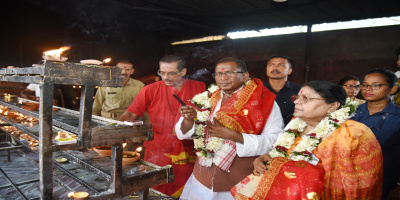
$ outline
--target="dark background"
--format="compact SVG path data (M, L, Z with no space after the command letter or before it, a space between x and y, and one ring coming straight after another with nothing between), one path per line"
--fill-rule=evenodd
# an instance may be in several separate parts
M165 54L176 54L186 57L189 77L209 83L213 81L210 74L216 61L226 56L234 56L247 62L252 75L266 81L265 68L266 58L273 54L286 54L294 59L294 71L289 80L302 85L305 81L306 45L306 33L233 40L229 39L219 41L171 46L170 42L212 35L226 34L230 31L248 30L341 21L389 16L400 16L400 0L385 0L381 1L363 0L346 1L342 0L290 0L282 5L269 0L240 1L236 0L194 0L190 1L168 0L161 1L153 0L132 1L128 0L65 0L61 1L41 0L4 0L0 10L1 29L0 68L9 66L26 67L42 62L41 53L48 50L57 49L62 46L72 46L67 53L70 62L78 62L83 59L95 59L102 60L108 57L113 59L111 66L124 57L133 61L136 71L132 78L138 78L153 74L158 70L158 60ZM366 71L372 68L380 67L396 71L394 50L400 46L400 25L392 26L311 33L310 69L308 80L323 79L338 82L341 77L352 74L362 78Z
M311 52L311 58L309 80L329 80L337 83L343 77L349 75L355 75L362 79L366 72L370 69L378 67L395 71L399 70L396 66L397 58L394 53L395 49L400 47L400 26L387 26L385 27L366 28L347 30L340 30L312 33ZM267 79L265 66L267 58L273 54L285 54L291 56L293 60L293 72L288 79L299 84L303 84L305 79L305 62L306 34L301 34L296 34L264 37L244 39L228 40L223 41L172 46L168 51L182 55L187 58L189 65L193 68L190 72L205 68L208 70L213 70L214 64L221 58L228 56L233 56L241 59L247 62L251 75L266 81Z

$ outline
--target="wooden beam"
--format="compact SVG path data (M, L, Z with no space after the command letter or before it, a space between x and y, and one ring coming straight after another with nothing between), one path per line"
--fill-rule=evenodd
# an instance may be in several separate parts
M308 82L310 69L311 57L311 42L312 36L311 32L312 24L311 24L307 25L306 41L305 50L305 57L304 74L304 83Z
M122 177L122 154L123 150L122 145L121 143L113 145L112 144L111 155L111 181L110 190L114 193L118 195L118 194L122 194L122 181L121 183Z
M83 86L82 88L81 97L80 108L79 125L78 127L80 134L78 137L78 141L82 142L83 147L85 147L90 148L91 132L91 127L92 107L93 103L94 87L92 86Z
M53 94L54 86L51 84L43 84L40 86L41 92L40 106L39 115L39 124L40 128L39 133L39 167L40 193L41 199L49 200L53 198L53 170L52 147L52 116Z

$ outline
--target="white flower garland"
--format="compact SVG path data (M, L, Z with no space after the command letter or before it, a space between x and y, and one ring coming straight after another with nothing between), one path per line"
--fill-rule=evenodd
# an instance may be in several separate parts
M313 162L313 156L312 151L327 137L343 123L352 116L358 106L357 102L349 98L346 99L346 104L339 109L331 113L330 113L329 117L324 118L309 134L302 134L307 124L305 122L298 118L295 119L290 122L279 136L276 142L273 146L274 147L269 153L272 158L277 157L288 157L287 150L289 150L295 141L297 137L301 136L302 140L295 148L289 157L289 159L296 161L303 160L309 162Z
M194 137L194 146L197 156L204 158L205 157L213 157L215 152L217 152L221 147L223 143L224 139L216 137L211 137L211 140L206 144L204 139L205 131L209 118L210 114L211 104L210 95L219 89L218 85L213 84L204 92L196 95L190 100L195 106L199 108L197 111L197 115L196 122Z

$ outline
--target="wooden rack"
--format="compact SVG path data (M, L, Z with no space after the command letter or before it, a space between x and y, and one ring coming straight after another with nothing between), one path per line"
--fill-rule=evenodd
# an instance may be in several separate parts
M148 188L173 181L174 176L170 167L160 167L144 161L139 161L143 164L151 168L152 170L142 173L131 175L123 174L122 165L122 143L143 143L144 141L153 139L153 134L151 124L146 124L138 126L126 126L121 122L96 116L92 117L92 109L94 90L94 86L101 86L110 87L123 85L123 80L120 75L122 70L117 67L112 67L104 68L98 65L86 65L78 63L46 61L42 66L34 67L7 69L0 69L0 81L31 83L35 83L40 84L41 91L39 111L30 111L22 109L17 103L0 101L0 105L4 105L13 110L35 118L39 119L38 129L39 133L34 133L34 131L24 130L27 134L38 139L39 143L38 151L39 157L39 171L40 193L41 199L53 199L53 152L71 150L85 150L94 146L112 145L112 152L109 173L110 185L108 191L95 195L95 199L108 199L122 196L138 191L143 195L139 198L146 199L148 194ZM53 92L55 84L68 85L81 85L82 89L80 101L80 112L60 108L53 116ZM53 128L66 130L78 136L77 143L64 145L53 144L54 133ZM62 121L60 116L67 116L74 120ZM18 126L11 120L3 119L8 123L18 128ZM78 159L70 155L70 159L77 159L77 162L84 162ZM68 157L71 153L64 152ZM96 166L88 166L91 168L96 169Z

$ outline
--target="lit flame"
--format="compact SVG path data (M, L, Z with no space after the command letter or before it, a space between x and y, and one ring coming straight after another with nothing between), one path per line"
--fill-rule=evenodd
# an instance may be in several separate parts
M107 63L111 61L111 58L107 58L103 60L103 63Z
M123 148L128 144L126 143L124 143L122 144Z
M136 152L140 152L142 149L142 147L138 147L136 150Z
M20 101L17 103L22 104L22 100L18 100Z
M4 114L4 115L8 115L8 111L7 110Z
M57 57L61 57L62 52L63 52L70 49L70 46L66 46L59 48L59 49L47 51L42 53L45 55L48 55Z

